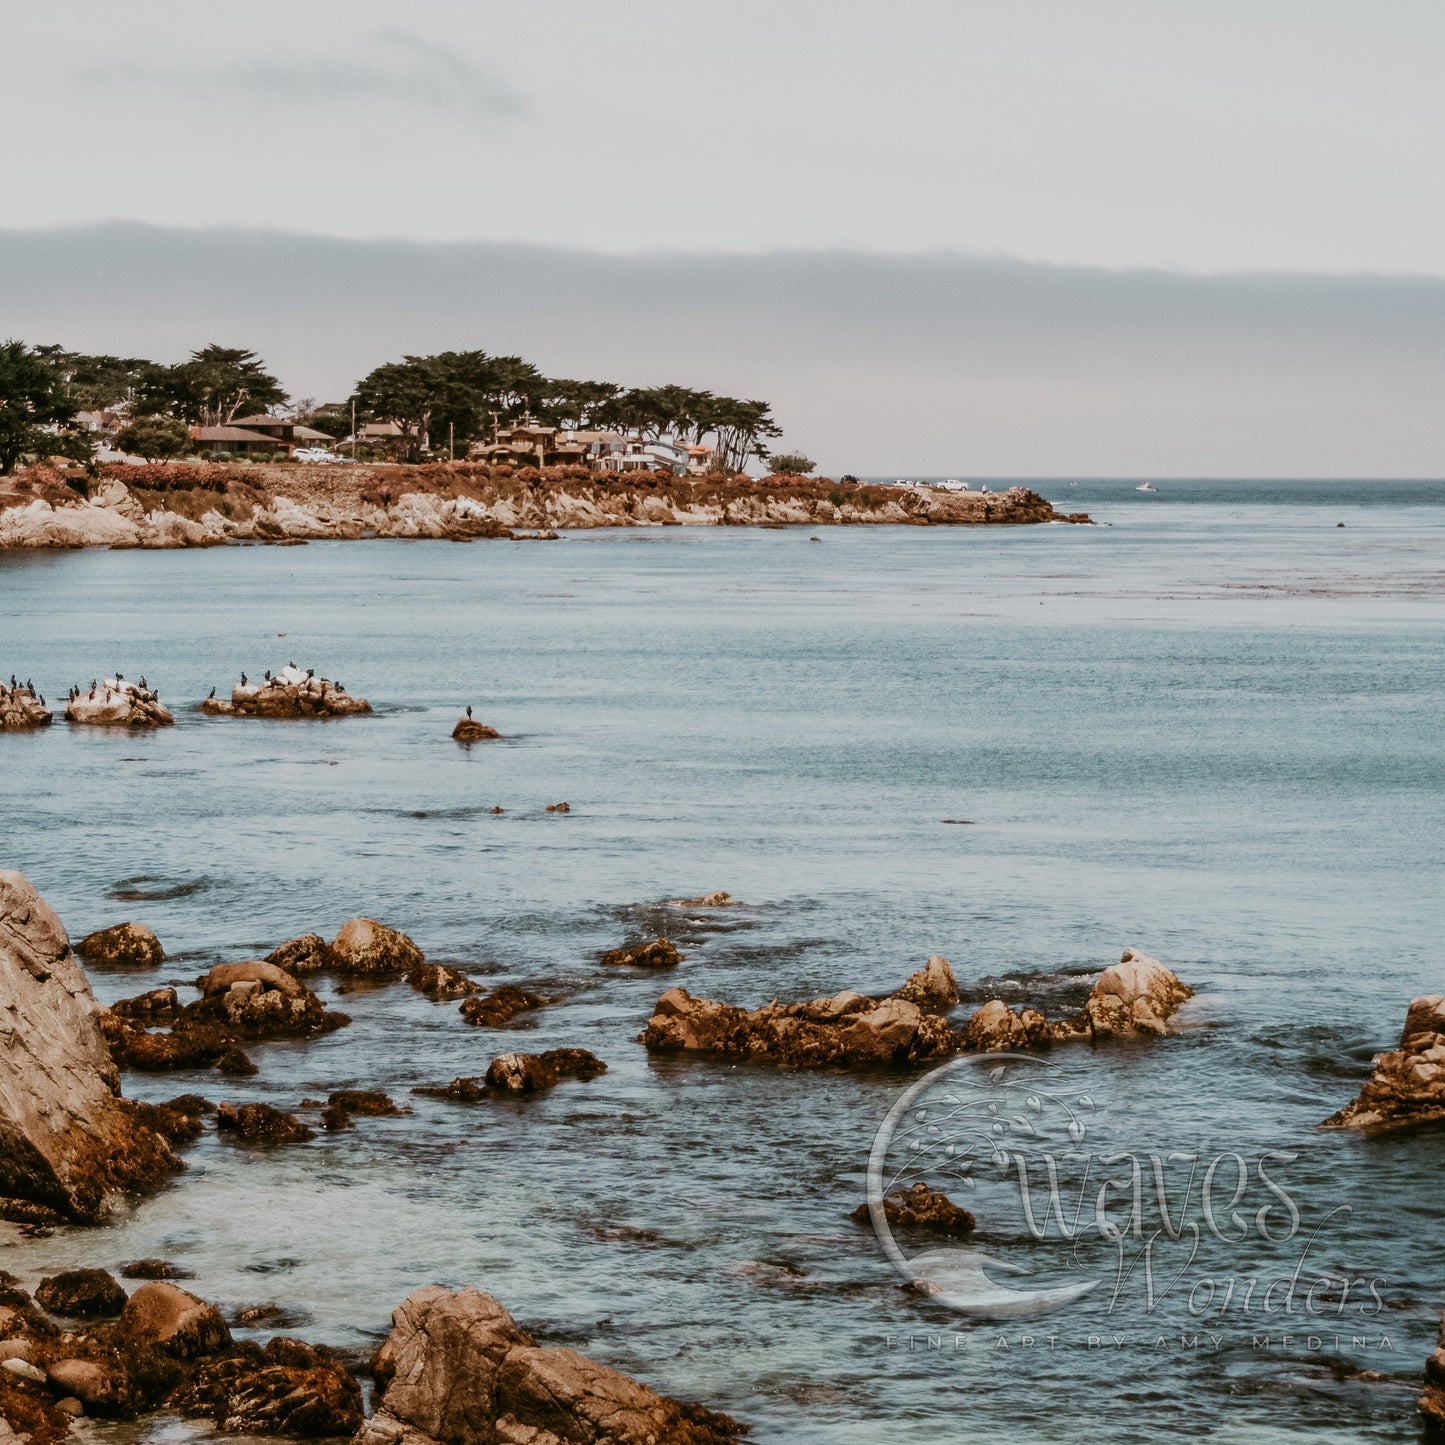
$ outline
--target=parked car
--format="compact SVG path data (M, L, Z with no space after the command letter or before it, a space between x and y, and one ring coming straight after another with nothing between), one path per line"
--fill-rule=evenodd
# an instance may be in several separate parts
M298 462L319 463L334 463L346 461L347 459L323 447L304 447L295 449L292 455L294 460Z

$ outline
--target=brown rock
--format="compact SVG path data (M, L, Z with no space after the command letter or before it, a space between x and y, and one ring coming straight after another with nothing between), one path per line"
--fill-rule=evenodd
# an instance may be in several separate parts
M77 1358L65 1358L53 1362L46 1369L53 1388L79 1401L87 1413L99 1416L109 1416L124 1413L132 1403L132 1396L124 1370L111 1363Z
M100 1318L118 1315L126 1305L126 1292L106 1270L93 1268L67 1270L42 1280L34 1293L37 1303L53 1313L75 1318Z
M602 954L599 961L604 965L614 965L653 968L666 968L678 965L685 958L670 941L659 937L651 942L622 947Z
M894 996L916 1004L927 1010L947 1009L959 1001L957 984L948 962L942 956L934 955L929 958L924 968L913 973Z
M366 699L351 696L338 684L328 679L307 675L299 669L289 666L278 674L257 684L243 683L234 687L229 699L211 697L200 704L199 710L208 714L272 719L334 717L371 713L371 707Z
M327 1102L330 1107L342 1110L348 1114L369 1117L399 1117L404 1113L383 1091L369 1090L346 1089L330 1092Z
M546 811L552 813L568 813L571 811L569 803L564 801L548 805L547 804Z
M855 1066L914 1063L945 1056L953 1051L953 1036L945 1020L935 1014L925 1014L916 1004L900 998L877 1000L852 992L791 1004L773 1003L753 1011L690 996L685 989L673 988L660 998L640 1040L652 1052L698 1051L737 1055L801 1066Z
M76 951L84 961L94 967L154 967L165 961L165 954L155 934L145 925L135 922L126 922L93 932L82 939L76 946Z
M692 898L669 900L669 906L682 908L713 909L738 905L737 901L725 890Z
M888 1224L894 1228L913 1229L957 1237L972 1232L977 1222L969 1211L952 1203L944 1193L930 1189L924 1182L917 1182L910 1187L887 1196L881 1203ZM870 1206L865 1202L851 1213L850 1218L861 1224L871 1224Z
M112 1007L112 1012L124 1018L140 1019L150 1023L169 1022L180 1013L179 997L173 987L162 987L116 1003Z
M171 1262L157 1258L148 1258L127 1263L121 1270L122 1277L127 1279L148 1280L163 1280L188 1278L192 1277L192 1272Z
M470 1024L489 1027L506 1027L519 1014L544 1006L549 1000L514 985L502 985L482 997L466 998L459 1009L463 1019Z
M1371 1075L1361 1089L1358 1097L1324 1122L1326 1127L1350 1128L1370 1134L1445 1124L1445 995L1428 995L1411 1001L1398 1048L1376 1056Z
M362 974L402 973L421 967L425 961L423 953L407 935L365 917L354 917L345 923L330 946L335 968L340 972Z
M292 974L272 962L252 961L216 965L196 983L205 998L227 992L237 983L260 982L263 991L276 990L290 997L301 997L306 991Z
M743 1433L743 1427L727 1416L661 1396L640 1383L568 1349L540 1349L493 1297L471 1288L455 1292L433 1286L413 1293L393 1315L393 1332L378 1354L379 1377L388 1382L376 1415L358 1432L354 1445L521 1445L712 1445L726 1445Z
M223 1134L232 1135L239 1142L272 1146L304 1141L314 1138L314 1131L289 1114L263 1103L254 1103L238 1106L222 1103L217 1111L217 1132Z
M1193 996L1193 992L1159 961L1134 948L1127 948L1119 963L1106 968L1096 982L1084 1009L1083 1020L1094 1040L1135 1033L1162 1035L1169 1020L1183 1002Z
M443 1088L418 1088L415 1093L457 1102L473 1103L487 1097L507 1097L526 1096L552 1088L565 1076L588 1080L606 1071L606 1065L585 1049L563 1048L548 1051L540 1055L508 1053L493 1059L484 1076L461 1077Z
M332 961L329 944L317 933L308 933L287 941L267 956L266 961L293 974L303 974L332 968Z
M52 722L52 715L33 690L22 684L13 689L0 683L0 730L21 730L47 726Z
M1045 1048L1051 1043L1053 1035L1047 1020L1039 1011L1026 1007L1016 1012L1001 1000L994 999L983 1005L970 1018L959 1035L959 1051L988 1053Z
M28 1202L86 1223L101 1219L124 1193L153 1189L180 1167L167 1142L139 1120L130 1104L118 1098L119 1080L100 1025L100 1012L58 919L21 874L0 871L0 1198Z
M183 1414L210 1417L224 1432L308 1438L326 1438L350 1434L363 1424L362 1395L357 1383L334 1352L289 1338L274 1338L263 1348L250 1340L204 1362L193 1379L172 1401Z
M442 964L428 964L406 973L405 982L417 991L431 998L442 999L456 998L480 992L482 986L466 975L453 967Z
M451 734L452 738L460 742L468 743L480 740L497 739L502 736L497 730L468 717L464 717L457 722Z
M172 1283L156 1281L144 1284L130 1296L120 1319L119 1332L134 1347L154 1349L179 1359L193 1359L212 1354L231 1345L231 1336L221 1311Z

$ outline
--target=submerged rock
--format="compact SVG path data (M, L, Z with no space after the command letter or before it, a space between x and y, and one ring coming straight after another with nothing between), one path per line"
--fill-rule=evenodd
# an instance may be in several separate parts
M217 698L213 695L200 704L200 710L208 714L271 718L295 718L341 716L370 713L372 709L367 699L352 697L340 684L290 664L259 684L248 681L245 675L233 689L229 700Z
M406 1111L402 1110L382 1090L334 1090L329 1096L321 1117L323 1128L333 1131L349 1128L353 1116L374 1117L401 1117Z
M945 1020L902 998L875 999L849 991L800 1003L772 1003L753 1011L722 1003L693 998L685 989L673 988L660 998L640 1040L652 1052L697 1051L739 1055L799 1066L855 1066L916 1063L952 1054L954 1037Z
M1398 1047L1377 1056L1371 1075L1356 1098L1324 1122L1326 1127L1349 1128L1369 1133L1445 1124L1445 995L1428 995L1411 1001Z
M106 1270L93 1268L79 1268L42 1279L35 1292L36 1302L53 1313L74 1318L101 1318L119 1315L127 1302L126 1292Z
M0 730L23 730L48 726L52 720L52 715L38 694L30 686L22 684L10 688L0 682Z
M428 964L406 973L405 982L418 992L433 999L448 999L462 997L480 992L483 987L465 974L446 964Z
M569 803L563 801L552 804L546 805L546 811L550 813L568 813L571 811Z
M414 1292L393 1314L393 1331L376 1356L375 1373L386 1389L376 1413L358 1432L353 1445L563 1445L563 1441L594 1445L729 1445L745 1428L727 1416L662 1396L639 1382L570 1350L539 1348L494 1298L475 1289L453 1291L434 1286Z
M466 998L459 1009L465 1022L473 1025L499 1028L509 1026L518 1015L546 1005L550 1000L514 985L502 985L481 997Z
M330 969L333 965L330 947L320 935L315 933L306 933L284 943L267 956L266 961L294 974L302 974Z
M974 1217L968 1210L956 1205L942 1192L933 1190L923 1182L917 1182L910 1187L887 1196L883 1200L883 1210L888 1224L895 1228L920 1230L956 1237L972 1232L977 1224ZM860 1224L871 1224L870 1206L865 1202L851 1213L850 1218Z
M85 962L96 967L153 967L165 961L164 951L155 934L145 925L132 921L101 929L86 936L75 946L75 950Z
M369 918L358 916L346 921L330 945L333 967L339 972L357 974L379 974L402 973L421 967L425 961L423 952L408 936Z
M160 702L156 692L116 677L103 679L94 687L86 691L75 690L67 705L64 717L71 723L148 728L174 725L174 717Z
M120 1271L122 1278L147 1281L180 1279L192 1277L192 1271L161 1258L147 1258L127 1263Z
M586 1050L571 1048L548 1050L540 1055L508 1053L494 1059L483 1076L459 1077L444 1087L423 1087L413 1091L420 1095L470 1103L489 1097L525 1096L553 1088L563 1077L576 1077L587 1081L606 1071L606 1064Z
M468 715L458 720L451 733L451 737L457 741L467 743L482 740L499 739L502 735L495 729L479 722Z
M708 909L736 906L738 901L724 890L692 898L668 900L670 907Z
M100 1011L58 920L21 873L0 871L0 1199L28 1202L85 1223L102 1218L123 1194L153 1190L181 1167L166 1140L140 1120L134 1106L118 1097L120 1083L100 1026Z
M670 941L664 938L658 938L650 942L621 947L602 954L599 960L602 965L653 968L674 967L683 961L684 957Z
M238 1142L275 1146L296 1142L304 1142L315 1137L314 1131L290 1114L263 1103L254 1103L237 1106L222 1103L217 1112L217 1133L233 1135Z

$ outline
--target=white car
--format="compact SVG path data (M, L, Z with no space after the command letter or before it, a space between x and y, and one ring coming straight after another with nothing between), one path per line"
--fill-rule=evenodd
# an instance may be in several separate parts
M292 454L293 460L298 462L317 463L333 463L345 460L342 456L321 447L304 447L295 449Z

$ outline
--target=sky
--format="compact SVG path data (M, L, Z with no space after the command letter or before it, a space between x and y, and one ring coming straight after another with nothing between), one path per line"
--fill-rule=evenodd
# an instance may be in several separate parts
M1445 7L1432 0L873 0L534 0L524 7L473 0L253 0L244 14L190 3L52 0L0 9L11 132L0 199L0 333L174 359L209 341L255 346L298 394L336 397L379 361L449 345L521 352L550 372L646 384L672 380L770 400L794 445L836 472L983 475L1439 475L1444 473L1445 169L1437 163L1445 96L1434 71L1445 48Z

